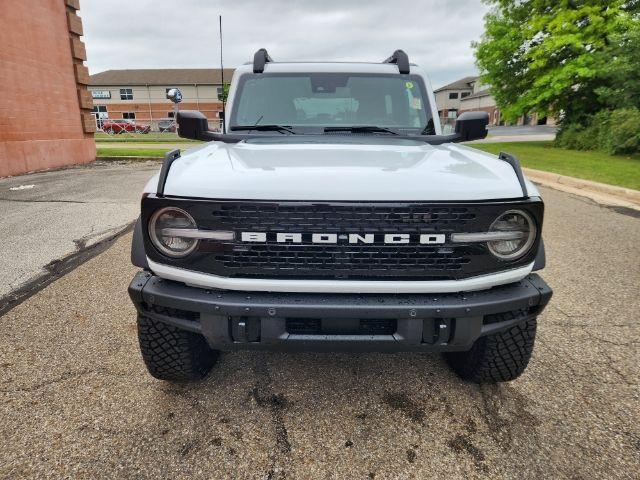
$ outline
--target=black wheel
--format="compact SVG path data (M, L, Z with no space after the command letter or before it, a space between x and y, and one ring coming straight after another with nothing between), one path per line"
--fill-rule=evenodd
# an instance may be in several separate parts
M448 352L444 354L447 362L458 375L464 379L478 383L491 383L509 381L517 378L525 371L533 351L536 331L537 319L533 318L512 327L507 330L483 337L477 340L469 351L463 352Z
M206 376L217 359L218 352L210 348L203 336L182 330L172 326L138 314L138 337L142 356L150 374L158 379L172 381L186 381L197 380Z

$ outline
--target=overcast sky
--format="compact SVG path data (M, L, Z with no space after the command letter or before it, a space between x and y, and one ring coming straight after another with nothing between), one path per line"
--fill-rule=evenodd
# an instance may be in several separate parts
M483 30L483 16L488 8L479 0L311 0L83 0L81 6L90 73L113 69L138 68L214 68L219 66L218 14L223 16L224 67L233 67L252 59L255 50L264 46L276 61L301 60L381 61L398 48L404 49L412 61L426 68L436 88L464 76L476 73L470 42L479 38Z

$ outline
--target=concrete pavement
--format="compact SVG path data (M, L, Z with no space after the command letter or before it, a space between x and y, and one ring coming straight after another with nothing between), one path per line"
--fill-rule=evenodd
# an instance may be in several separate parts
M139 215L139 202L142 189L147 180L160 168L158 162L146 162L141 164L97 162L88 166L25 175L0 179L0 228L2 235L0 252L0 313L4 302L11 301L9 294L31 282L36 286L42 278L54 275L60 260L83 251L115 235L129 225Z
M400 354L296 354L245 352L223 354L208 378L197 384L173 385L154 380L147 374L138 352L134 312L125 290L136 269L129 264L129 236L118 239L110 249L77 268L3 316L0 345L0 478L313 478L396 479L421 478L594 478L633 479L640 470L639 379L640 331L637 314L640 309L640 219L558 191L542 188L546 203L545 233L548 261L544 276L556 293L540 320L536 348L527 372L520 380L497 386L465 384L452 374L438 355Z

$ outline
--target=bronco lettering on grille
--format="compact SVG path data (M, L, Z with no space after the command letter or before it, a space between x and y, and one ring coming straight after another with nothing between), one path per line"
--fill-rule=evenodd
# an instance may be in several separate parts
M351 244L372 244L376 243L393 244L408 244L413 243L418 244L429 245L444 244L446 240L445 234L412 234L398 233L380 234L366 233L362 234L348 233L313 233L306 234L302 233L266 232L241 232L241 242L263 243L267 242L284 243L295 243L330 244L346 243Z

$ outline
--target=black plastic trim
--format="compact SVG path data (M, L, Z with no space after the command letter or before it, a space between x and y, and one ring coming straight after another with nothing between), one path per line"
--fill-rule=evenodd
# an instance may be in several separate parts
M260 348L284 350L380 350L391 351L430 350L447 351L466 350L480 337L505 329L534 317L542 311L552 296L552 291L538 275L533 274L519 282L479 292L436 294L322 294L253 292L206 290L159 278L147 272L139 272L129 286L129 294L139 312L154 319L204 335L212 347L226 350ZM392 335L311 335L289 334L286 329L286 318L348 318L397 319L397 332ZM424 319L434 319L438 324L455 318L455 331L442 337L435 343L425 343L423 337ZM259 341L237 342L230 334L236 321L261 323ZM150 311L149 304L200 312L200 322L187 322ZM520 310L528 312L525 316L493 323L484 324L484 316Z
M140 215L135 224L132 240L131 255L131 261L134 266L145 269L149 269L147 258L144 246L144 235L142 227L142 220Z
M402 49L398 49L388 58L383 61L383 63L397 64L400 74L410 74L410 65L408 56Z
M180 157L181 154L179 149L174 149L166 154L162 165L158 182L157 193L157 197L164 197L164 190L169 171L173 162Z
M533 271L538 271L543 269L546 265L546 256L544 242L541 237L539 244L537 253L534 262Z
M528 198L528 193L524 177L519 160L513 155L505 152L499 152L498 158L510 164L515 172L520 185L523 192L523 198Z
M264 73L265 64L273 61L265 48L262 48L255 52L253 62L253 73Z

